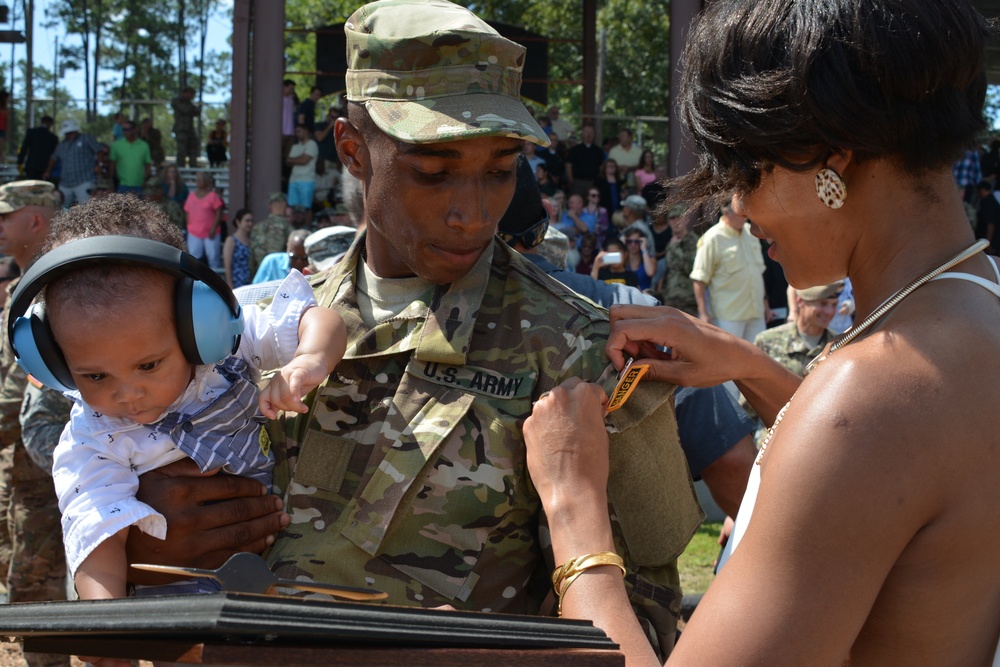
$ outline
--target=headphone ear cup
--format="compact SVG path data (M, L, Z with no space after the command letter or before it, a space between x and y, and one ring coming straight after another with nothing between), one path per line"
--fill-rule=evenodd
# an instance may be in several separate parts
M176 294L176 315L177 329L180 345L189 362L198 365L215 363L236 352L244 326L242 309L234 316L226 300L208 284L188 278L180 278L178 282Z
M17 318L13 328L12 341L19 365L29 374L46 386L65 392L75 390L76 386L68 369L65 359L52 334L46 318L44 303L36 303L29 308L25 315Z

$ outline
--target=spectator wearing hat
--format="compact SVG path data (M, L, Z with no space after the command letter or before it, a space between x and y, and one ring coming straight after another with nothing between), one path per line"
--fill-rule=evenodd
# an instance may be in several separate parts
M9 601L14 603L65 599L66 568L59 509L50 471L37 463L22 439L19 419L28 378L16 361L7 336L8 312L5 308L0 325L5 333L0 338L0 438L3 448L0 458L0 488L6 491L0 498L0 521L4 521L6 529L0 531L10 542L0 552L12 553L7 579ZM53 184L43 180L24 180L0 185L0 253L11 256L24 271L30 268L48 233L51 220L59 206L59 196ZM27 654L27 665L70 665L69 656L60 658L52 655ZM17 278L8 283L7 294L12 294L21 279Z
M17 162L18 166L23 168L24 175L29 179L41 179L47 170L50 158L58 146L59 138L51 131L55 120L47 115L42 117L40 125L30 129L26 132L19 151Z
M615 212L612 216L612 220L615 233L621 233L621 231L638 223L648 226L648 205L645 199L638 195L628 195L623 201L621 209Z
M323 228L310 234L305 238L304 247L309 260L308 273L317 273L328 269L336 263L350 247L357 235L357 230L352 227L340 225Z
M269 201L269 213L267 217L255 223L250 235L251 263L250 267L251 275L255 275L259 267L266 256L273 253L281 252L285 247L292 228L285 215L287 207L287 200L283 193L278 192L270 194Z
M63 196L63 205L67 207L88 201L95 186L95 175L94 168L97 155L101 145L89 134L81 133L78 124L72 120L64 120L61 126L61 133L64 138L59 144L50 159L42 178L49 178L58 161L61 165L59 189Z
M664 304L681 310L693 316L697 316L698 308L693 285L690 275L694 265L699 237L692 229L696 214L686 212L684 205L676 205L671 208L666 216L671 229L671 236L664 255L665 272L658 288Z
M773 359L801 377L809 363L820 355L828 343L837 335L827 327L837 311L839 296L844 286L843 281L837 281L831 284L794 291L796 305L795 319L784 324L765 331L756 336L753 343L765 352Z
M750 342L766 328L766 320L769 314L763 275L765 268L762 251L758 240L750 234L748 221L728 204L723 207L719 221L704 234L699 241L694 266L690 275L693 282L698 308L698 317Z

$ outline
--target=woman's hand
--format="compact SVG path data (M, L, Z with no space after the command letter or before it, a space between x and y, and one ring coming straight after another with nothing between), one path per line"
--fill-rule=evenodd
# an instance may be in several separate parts
M581 498L604 498L608 479L608 437L603 418L608 399L600 385L586 383L577 378L571 378L540 397L534 404L532 413L525 422L523 429L526 444L528 471L547 512L568 501ZM604 513L607 507L601 504L600 509Z
M747 358L760 352L753 345L714 326L674 308L624 305L617 305L610 309L611 330L606 349L608 356L617 369L623 368L627 356L650 364L651 378L684 386L699 387L713 386L729 380L740 379Z

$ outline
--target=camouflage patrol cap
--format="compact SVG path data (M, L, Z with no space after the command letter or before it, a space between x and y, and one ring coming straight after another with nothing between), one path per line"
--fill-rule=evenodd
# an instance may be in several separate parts
M837 281L827 285L816 286L807 289L795 290L796 295L801 299L808 302L837 297L843 289L844 285L844 281Z
M526 50L506 38L468 10L445 0L380 0L361 7L345 23L348 69L346 76L347 100L364 104L375 124L388 135L406 143L436 143L485 136L504 136L528 140L544 146L549 140L518 97Z
M9 214L27 206L36 206L54 208L59 207L59 201L54 185L48 181L36 180L24 180L7 183L0 187L0 214Z

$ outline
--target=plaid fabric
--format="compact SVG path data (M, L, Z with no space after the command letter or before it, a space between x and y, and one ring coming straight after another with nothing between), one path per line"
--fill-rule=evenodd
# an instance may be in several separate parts
M982 175L978 151L973 150L969 150L964 153L962 158L953 165L953 173L956 183L961 187L976 186L982 178Z
M273 466L261 439L267 439L260 429L267 420L258 412L258 388L249 377L248 364L238 357L231 356L216 364L215 370L232 383L229 389L212 403L194 414L171 412L155 425L155 430L169 435L183 452L196 461L203 472L224 466L227 473L250 477L269 485Z
M52 158L62 161L60 183L64 186L72 188L95 179L94 169L97 153L100 147L98 143L92 136L85 134L78 134L72 139L64 139L58 146Z

